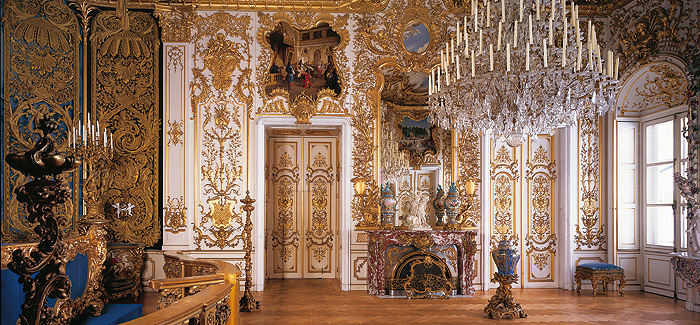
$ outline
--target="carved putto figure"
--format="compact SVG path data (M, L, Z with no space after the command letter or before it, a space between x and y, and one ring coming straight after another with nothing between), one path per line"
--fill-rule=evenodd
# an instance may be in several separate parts
M410 198L408 202L408 214L404 220L405 225L411 230L432 230L432 228L428 225L427 221L426 208L429 198L426 196L422 196L416 193L413 193Z

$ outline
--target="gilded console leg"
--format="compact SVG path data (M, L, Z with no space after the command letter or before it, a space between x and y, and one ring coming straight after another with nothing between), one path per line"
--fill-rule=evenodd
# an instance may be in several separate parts
M603 283L603 292L607 292L607 288L608 282L604 280L602 281Z

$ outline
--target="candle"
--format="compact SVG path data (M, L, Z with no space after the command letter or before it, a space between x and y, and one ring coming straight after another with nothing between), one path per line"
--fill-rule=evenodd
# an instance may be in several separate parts
M490 70L488 71L493 71L493 44L489 44L489 54L490 66Z
M587 44L588 48L588 59L589 71L592 71L593 67L593 52L592 43L589 43Z
M565 19L564 21L563 37L562 48L562 67L566 67L567 55L567 39L568 37L567 22Z
M589 44L592 43L592 22L589 18L588 23L588 42Z
M72 147L75 148L75 137L76 129L74 126L73 131L71 135L71 139Z
M465 46L464 45L465 51L465 58L467 55L467 48L469 45L469 33L465 32L464 36L464 40Z
M528 23L529 37L529 44L533 44L533 34L532 19L532 15L529 15Z
M431 74L429 76L429 83L428 87L429 91L429 96L432 95L433 89L433 69L431 69Z
M553 46L553 19L550 19L549 24L549 45L552 46Z
M576 70L579 71L581 70L582 54L582 45L580 41L577 44L577 57Z
M507 43L506 49L507 63L507 67L506 71L509 72L510 72L510 43Z
M475 75L475 56L473 48L471 51L471 76L474 77Z
M501 22L505 22L505 0L501 0Z
M487 1L486 17L487 25L486 23L487 28L490 27L490 1Z
M100 130L99 121L99 120L97 120L96 123L96 129L99 135Z
M461 43L461 34L460 23L458 20L457 25L456 31L457 35L457 45L459 46Z
M437 91L439 92L441 89L441 70L439 66L437 69Z
M520 0L519 3L519 21L522 22L523 16L523 0Z
M501 47L501 42L502 26L502 22L499 21L498 30L497 44L496 51L500 51Z
M536 0L536 20L539 21L540 19L540 0Z
M525 70L527 71L531 70L529 69L530 65L530 45L528 42L526 45L526 66Z
M552 20L554 19L555 5L555 0L553 0L551 1L550 12L550 20Z
M107 145L107 131L105 127L103 134L103 145L106 149Z
M463 26L463 35L465 35L465 42L468 41L468 35L467 37L468 33L466 21L466 16L465 18L465 22ZM476 19L475 20L476 22Z
M483 46L482 48L483 40L483 34L481 28L479 31L479 53L480 55L483 54Z
M513 39L514 37L513 44L513 48L516 49L517 49L518 37L518 20L514 21L514 28Z
M619 80L619 59L621 58L617 57L615 59L615 68L614 79Z
M547 52L547 39L543 39L542 50L543 48L543 54L544 68L546 68L548 67Z
M453 64L455 63L455 56L454 52L455 40L453 37L451 40L451 48L450 46L451 54L451 58L450 63Z
M460 79L461 75L460 62L459 57L456 57L456 72L455 79L458 80Z
M110 149L114 149L113 142L113 132L110 132Z

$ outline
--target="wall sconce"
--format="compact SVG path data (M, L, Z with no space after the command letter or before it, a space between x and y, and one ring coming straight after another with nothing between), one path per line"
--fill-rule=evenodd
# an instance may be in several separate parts
M471 196L475 195L476 189L476 184L474 180L475 179L467 179L465 182L466 195Z
M354 184L354 187L356 196L363 196L365 192L366 188L366 183L363 177L357 177L351 180Z

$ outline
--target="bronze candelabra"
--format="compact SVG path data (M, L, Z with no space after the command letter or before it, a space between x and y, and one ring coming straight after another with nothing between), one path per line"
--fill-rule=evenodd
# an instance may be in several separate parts
M36 250L28 254L19 249L12 252L12 260L8 265L9 269L20 276L19 280L26 294L19 321L21 325L38 324L62 324L68 322L60 314L52 312L44 306L47 298L68 298L72 282L65 274L66 258L62 249L63 233L60 228L66 221L65 216L56 216L53 211L57 205L66 201L70 195L70 189L60 176L63 172L74 170L80 166L80 160L57 152L54 141L49 135L57 129L58 124L46 115L38 119L37 128L41 130L43 135L31 150L21 154L8 154L5 159L11 167L35 179L15 189L18 201L26 204L29 213L28 222L37 223L34 230L41 238Z
M249 196L250 192L246 190L246 197L239 201L244 204L242 208L246 213L246 222L244 226L245 246L245 274L246 280L244 293L240 300L240 311L244 311L249 312L260 308L261 302L256 301L252 295L251 289L252 283L252 276L251 272L252 268L251 256L252 246L251 234L253 226L251 220L251 213L254 209L253 203L256 201Z

